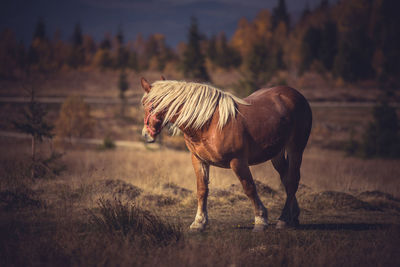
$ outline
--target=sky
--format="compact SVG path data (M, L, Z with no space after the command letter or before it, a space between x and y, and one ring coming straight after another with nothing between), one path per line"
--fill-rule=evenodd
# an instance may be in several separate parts
M11 28L16 33L17 39L27 43L31 41L34 29L39 17L43 18L45 22L47 35L52 38L56 30L60 30L62 39L67 40L71 38L74 26L79 22L83 32L92 36L98 41L104 38L106 33L115 34L121 28L126 40L133 40L140 33L146 37L153 33L160 33L166 35L166 42L174 48L179 42L186 41L191 16L195 16L198 20L200 31L208 36L224 31L229 38L233 35L240 17L245 17L252 20L261 8L271 9L277 5L278 0L162 0L68 0L64 1L56 0L0 0L0 30ZM312 8L319 4L321 0L286 0L287 8L294 18L298 17L307 4ZM331 0L330 3L336 2L338 0Z

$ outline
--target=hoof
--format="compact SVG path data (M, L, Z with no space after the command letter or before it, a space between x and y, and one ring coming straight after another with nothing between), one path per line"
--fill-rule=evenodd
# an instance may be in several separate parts
M190 226L190 231L193 232L203 232L205 230L206 226L206 224L199 223L197 222L193 222Z
M289 226L288 225L285 221L279 220L278 221L276 225L276 229L285 229Z
M280 229L295 228L299 226L299 222L298 220L294 220L292 223L288 223L282 220L278 220L277 224L276 225L276 229Z
M252 232L261 232L267 229L268 225L266 224L255 224L253 229Z

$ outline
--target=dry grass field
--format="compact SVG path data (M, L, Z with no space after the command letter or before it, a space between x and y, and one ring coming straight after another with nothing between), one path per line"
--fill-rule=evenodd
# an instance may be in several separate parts
M252 168L261 199L269 210L270 227L264 232L256 234L251 232L253 218L252 207L242 191L238 181L230 170L211 168L209 211L210 225L204 233L192 233L187 230L196 212L195 180L188 152L167 149L155 150L137 150L118 148L114 150L102 151L87 147L67 151L62 160L68 168L57 177L34 180L27 179L25 158L29 155L29 142L2 138L1 145L6 153L1 153L0 215L0 266L224 266L398 266L400 262L400 186L398 180L400 173L397 160L366 160L344 157L342 152L322 149L315 145L306 150L302 172L301 186L297 195L302 211L300 217L301 225L298 229L276 230L274 226L283 205L284 196L279 179L269 162ZM142 236L137 227L132 230L128 214L130 205L135 205L141 210L148 210L160 219L156 234L161 239L154 242L149 229Z

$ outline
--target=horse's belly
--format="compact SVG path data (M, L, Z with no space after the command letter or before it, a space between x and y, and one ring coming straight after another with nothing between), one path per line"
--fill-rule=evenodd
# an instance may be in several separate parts
M254 145L250 148L249 152L248 161L249 165L253 165L262 163L267 161L273 158L283 149L284 143L285 143L283 139L276 143L266 146L258 145Z
M250 165L254 165L262 163L267 161L271 159L279 153L279 150L278 152L274 151L265 151L264 153L255 155L250 155L249 157L248 164Z
M213 157L207 154L199 153L194 153L196 156L197 157L204 162L205 162L211 165L212 166L214 166L222 168L230 168L230 163L233 158L233 157L226 156L224 157Z

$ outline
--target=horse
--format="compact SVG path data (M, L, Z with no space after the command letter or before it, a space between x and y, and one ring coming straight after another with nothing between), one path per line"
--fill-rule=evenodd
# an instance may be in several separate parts
M295 195L298 188L303 152L307 144L311 130L312 122L312 112L309 104L303 95L295 89L285 86L260 89L244 99L238 97L207 84L182 81L172 81L163 79L150 84L145 78L141 78L141 85L144 90L142 101L144 112L144 125L142 133L146 143L154 142L157 136L166 125L171 125L182 131L186 145L191 153L192 164L197 178L197 212L190 229L197 231L203 231L208 223L207 203L210 166L232 169L241 183L245 194L251 201L254 207L254 226L253 231L262 231L268 227L268 215L267 210L259 198L249 166L265 162L271 160L273 166L278 173L286 191L286 200L280 216L276 225L277 229L299 226L300 209Z

